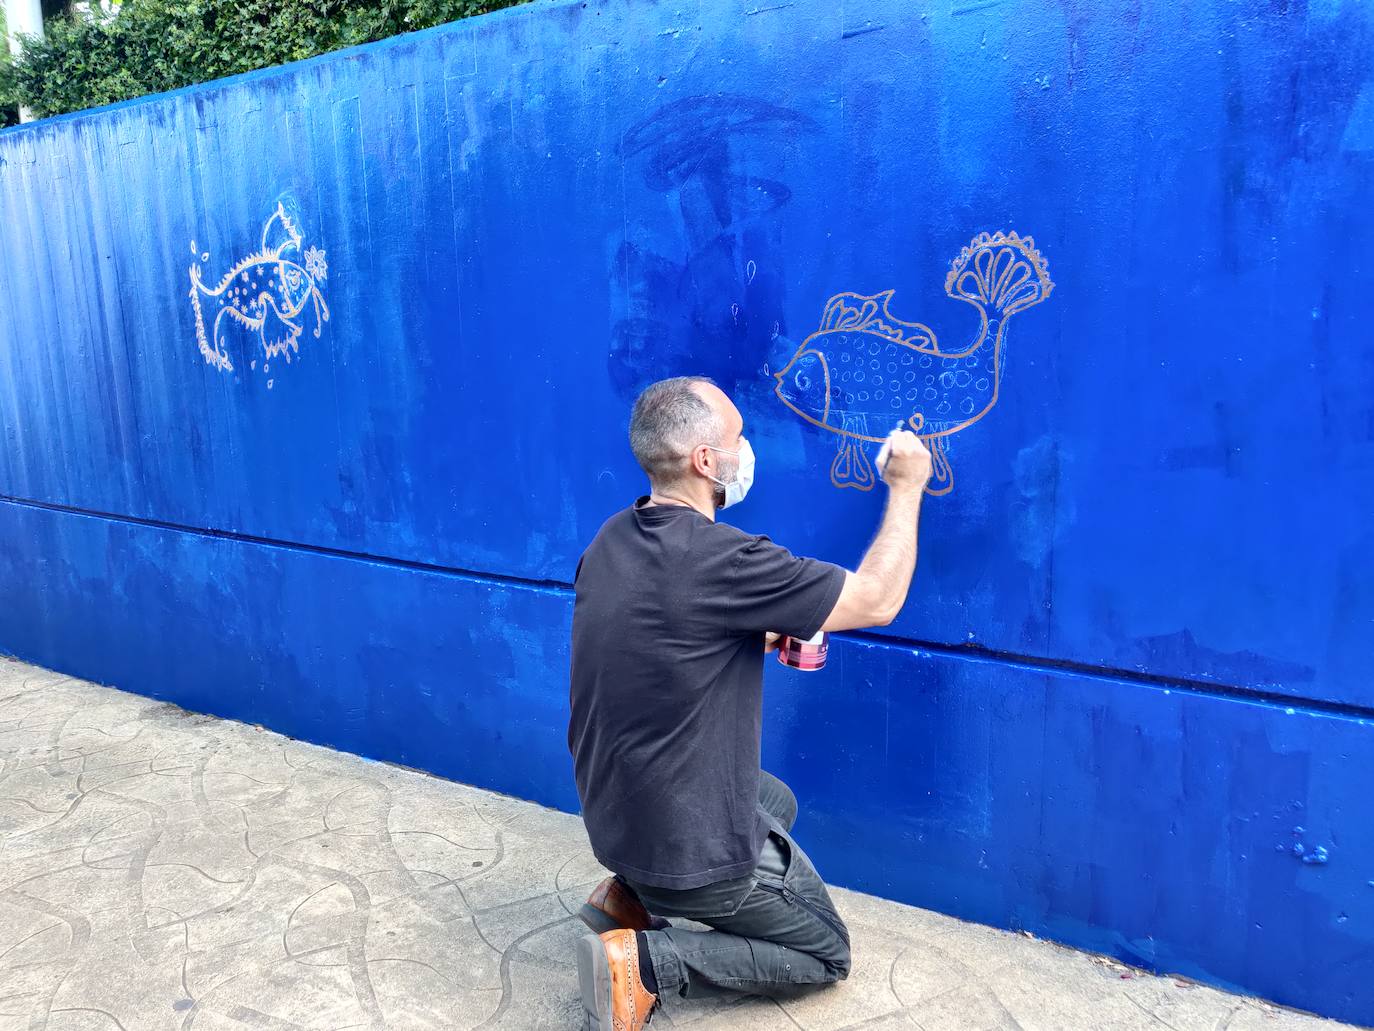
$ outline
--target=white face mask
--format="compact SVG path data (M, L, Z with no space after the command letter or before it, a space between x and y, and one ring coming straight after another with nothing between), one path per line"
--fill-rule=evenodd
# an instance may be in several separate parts
M719 453L732 455L738 457L738 464L734 479L729 484L711 476L712 481L724 489L725 496L722 508L728 508L742 501L748 492L753 482L755 469L755 456L749 441L745 439L738 451L730 451L707 445L711 449Z

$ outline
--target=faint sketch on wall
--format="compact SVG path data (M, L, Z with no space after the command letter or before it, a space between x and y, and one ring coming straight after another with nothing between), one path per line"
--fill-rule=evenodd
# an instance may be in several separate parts
M242 358L261 348L262 372L268 374L268 361L279 356L289 362L299 351L298 339L313 313L313 336L317 338L330 313L319 288L328 273L324 250L314 245L302 250L303 237L283 202L279 204L263 226L260 249L235 262L212 288L204 284L201 267L210 257L199 251L193 239L190 246L197 259L189 268L191 288L189 294L194 312L198 347L206 362L221 371L234 371L233 353ZM258 357L249 357L250 368L257 369ZM207 310L211 321L207 331Z
M674 100L625 132L619 148L626 188L625 232L612 263L612 336L607 370L617 394L629 401L651 380L686 373L709 375L732 393L741 385L757 386L756 369L772 341L772 326L785 324L786 251L780 245L781 214L793 195L786 178L800 140L817 129L808 115L747 96L716 94Z
M917 433L931 450L934 472L926 491L941 496L954 488L948 452L950 437L986 416L998 399L1003 368L1006 327L1011 316L1046 299L1054 288L1045 262L1029 236L980 233L953 261L945 283L946 294L972 305L980 314L980 329L971 343L959 350L943 350L934 331L924 324L900 320L889 312L893 289L873 295L838 293L827 303L818 329L802 343L786 367L775 375L777 397L802 419L838 435L838 452L829 470L834 486L870 491L878 480L868 448L880 444L897 423Z

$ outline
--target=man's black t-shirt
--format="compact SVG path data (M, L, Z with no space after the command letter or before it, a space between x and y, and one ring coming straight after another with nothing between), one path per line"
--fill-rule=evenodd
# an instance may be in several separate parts
M684 506L645 506L645 499L607 521L579 562L572 633L570 745L586 828L595 854L604 866L641 884L682 890L751 873L767 832L757 809L764 632L769 630L809 639L819 630L838 600L846 575L841 567L795 556L763 537L751 536Z

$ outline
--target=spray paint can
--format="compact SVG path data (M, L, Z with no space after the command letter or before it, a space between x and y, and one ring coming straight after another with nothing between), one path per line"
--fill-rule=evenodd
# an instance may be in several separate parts
M828 647L828 634L824 631L820 631L807 641L793 637L785 636L778 641L778 659L785 666L804 671L816 671L824 667L827 659Z

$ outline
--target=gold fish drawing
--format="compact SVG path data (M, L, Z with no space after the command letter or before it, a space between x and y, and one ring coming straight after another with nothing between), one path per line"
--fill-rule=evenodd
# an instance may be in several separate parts
M330 313L318 285L326 279L328 270L323 249L313 246L301 252L303 237L281 202L263 226L260 249L234 264L212 289L204 284L199 264L190 265L191 296L199 350L207 363L222 371L233 371L230 341L241 332L260 345L264 362L280 355L288 361L297 353L304 320L312 310L314 319L313 336L317 338ZM213 317L208 333L204 308L208 307ZM208 259L207 254L199 256L202 262Z
M834 486L870 491L877 480L868 452L868 444L880 444L895 423L915 431L931 451L934 472L926 491L939 496L953 489L953 473L948 456L949 438L981 419L996 404L1001 382L1007 324L1012 316L1047 299L1053 288L1046 263L1029 236L999 232L979 234L953 261L945 283L946 294L978 309L981 324L975 339L963 350L945 351L928 325L898 319L888 310L894 290L868 295L841 292L828 301L818 329L804 340L786 367L775 375L777 397L803 419L838 436L838 452L830 468Z

